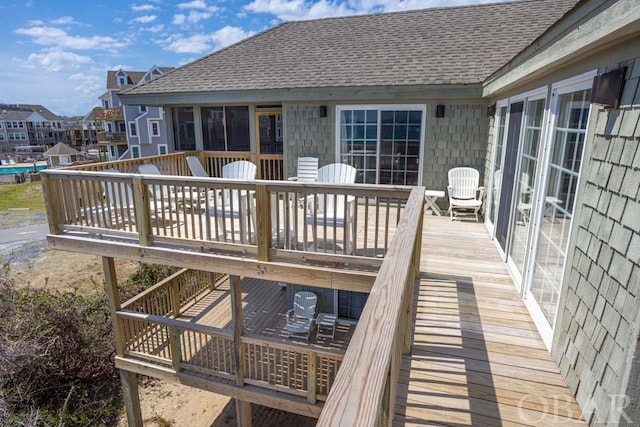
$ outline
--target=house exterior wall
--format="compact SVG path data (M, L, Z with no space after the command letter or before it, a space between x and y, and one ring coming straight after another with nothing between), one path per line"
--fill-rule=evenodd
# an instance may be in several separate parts
M435 118L436 102L424 102L427 107L427 113L424 148L422 156L423 166L423 185L430 189L446 190L447 182L447 170L457 166L468 166L477 168L484 177L485 161L487 149L488 122L486 114L486 104L463 103L459 104L445 104L445 118ZM303 156L318 157L320 166L335 162L336 155L335 138L335 108L337 104L291 104L283 104L285 176L294 176L296 172L297 158ZM327 105L327 118L320 117L320 105ZM447 202L440 200L443 206ZM421 103L413 101L404 103Z
M623 425L639 425L640 411L638 400L629 405L630 396L639 396L640 384L637 373L640 369L638 342L640 328L640 167L640 58L614 63L597 71L602 72L627 64L627 77L620 109L606 109L593 104L583 163L585 168L580 181L581 194L578 198L567 267L565 273L564 296L561 300L552 353L585 414L585 418L593 424L616 423Z

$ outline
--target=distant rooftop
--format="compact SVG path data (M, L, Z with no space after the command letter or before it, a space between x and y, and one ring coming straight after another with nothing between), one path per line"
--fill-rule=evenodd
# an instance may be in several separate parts
M37 113L49 121L62 121L63 118L53 113L42 105L24 104L0 104L0 120L18 120L23 121L28 119L33 113Z
M287 22L181 67L160 78L127 90L126 94L184 93L238 90L242 91L275 89L413 85L464 84L480 83L529 45L574 6L579 0L527 0L471 6L426 9L413 11L291 22Z

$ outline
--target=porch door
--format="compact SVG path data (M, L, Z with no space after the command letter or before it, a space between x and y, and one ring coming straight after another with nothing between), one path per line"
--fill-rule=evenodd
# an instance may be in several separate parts
M257 126L256 137L258 150L258 154L283 154L283 139L282 114L280 111L276 112L261 112L256 112L256 128Z
M501 106L498 109L495 119L495 126L496 131L495 142L495 147L493 153L493 165L491 170L489 191L487 193L487 213L486 218L488 228L492 237L494 236L495 225L496 221L500 194L502 166L507 115L507 106Z
M535 322L549 348L555 323L565 267L568 244L573 216L575 200L590 109L590 89L592 78L580 85L583 88L577 91L575 85L563 91L554 89L553 97L556 101L552 114L552 127L548 139L546 149L547 157L541 184L542 191L537 202L537 226L534 232L536 239L529 270L530 280L525 300Z
M356 182L371 184L418 185L421 181L421 156L425 125L426 106L404 105L393 106L338 106L336 128L338 161L352 165L357 169Z
M501 179L499 203L496 226L496 237L501 248L506 252L507 248L507 241L512 203L518 152L524 104L522 101L510 105L509 120L503 165L500 175Z

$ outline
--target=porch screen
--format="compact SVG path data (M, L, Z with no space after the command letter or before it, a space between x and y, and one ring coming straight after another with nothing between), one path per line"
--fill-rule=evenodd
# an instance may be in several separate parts
M204 151L250 151L249 120L249 114L248 107L244 106L225 107L221 106L214 107L202 107L201 109L203 144Z
M175 150L181 151L196 150L195 139L195 131L193 107L177 107L173 109L173 125Z

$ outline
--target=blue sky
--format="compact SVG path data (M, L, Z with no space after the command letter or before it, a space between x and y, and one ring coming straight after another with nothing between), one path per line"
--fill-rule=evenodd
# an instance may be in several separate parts
M189 0L177 1L161 0L119 1L86 0L82 1L56 0L1 0L0 5L0 27L2 31L0 50L0 102L40 104L61 115L84 115L98 103L98 98L105 90L107 70L125 69L145 72L153 66L179 66L285 21L339 16L491 2L497 0Z

